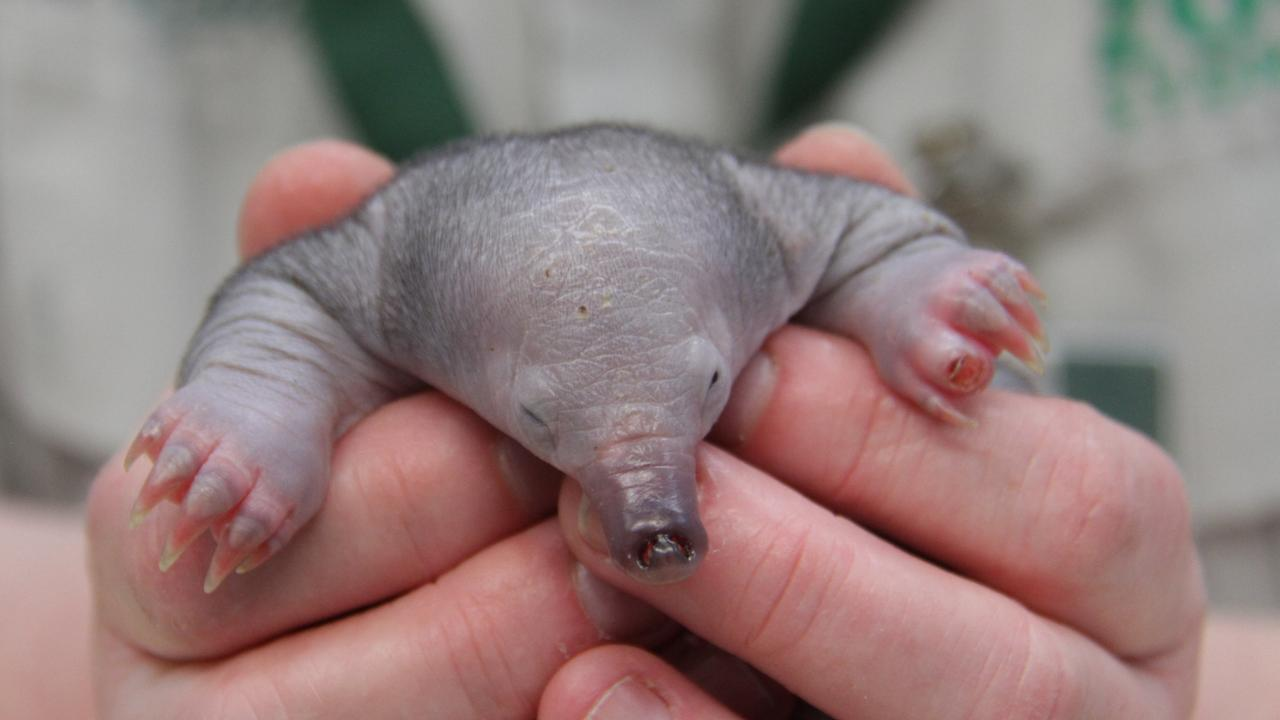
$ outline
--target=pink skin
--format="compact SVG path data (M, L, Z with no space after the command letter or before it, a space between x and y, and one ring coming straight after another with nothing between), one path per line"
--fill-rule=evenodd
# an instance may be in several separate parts
M159 503L169 500L179 505L182 511L167 537L158 567L167 572L194 540L207 530L217 543L203 586L206 592L212 592L234 571L249 572L284 547L323 499L329 475L329 449L317 441L326 435L290 426L295 441L286 445L254 443L258 438L275 438L267 432L276 421L230 405L231 414L220 414L228 405L204 397L209 387L195 383L178 390L152 414L125 455L126 470L139 456L153 458L153 464L131 512L131 525L138 526Z
M580 519L581 494L570 484L562 492L560 519L573 551L591 571L656 606L702 637L751 664L834 717L1073 717L1184 717L1191 706L1203 597L1176 471L1138 436L1119 432L1092 438L1094 456L1068 460L1054 429L1076 439L1080 428L1102 422L1068 403L999 398L984 404L981 430L927 429L907 408L878 392L828 390L823 398L795 386L839 369L844 377L870 372L858 349L844 342L810 337L810 331L786 330L769 344L779 366L772 390L756 386L769 405L750 427L733 417L724 433L750 438L741 452L793 483L804 495L711 445L700 454L702 501L709 534L733 553L711 551L697 575L661 590L635 583L609 566L593 518ZM953 568L947 572L833 513L833 509ZM1013 440L983 457L970 436L981 433ZM870 424L873 438L862 455L851 438ZM1095 507L1088 495L1124 489ZM796 405L807 405L812 421L795 421ZM1122 458L1135 456L1152 461L1132 470ZM1025 401L1042 403L1034 414L1014 409Z
M319 508L328 485L330 441L371 408L393 397L398 373L369 356L302 286L284 284L255 265L223 289L184 363L183 386L148 419L126 455L126 464L147 455L154 463L132 512L135 525L165 499L180 504L184 515L166 539L159 568L167 571L199 535L208 529L217 543L203 586L210 593L234 571L250 572L282 549ZM955 402L985 388L993 375L995 355L1006 351L1039 370L1044 333L1030 299L1041 291L1025 268L1001 254L968 248L946 220L911 202L859 187L777 171L742 170L738 178L750 203L768 188L798 205L834 185L844 193L831 196L832 212L860 218L858 208L879 208L846 236L806 220L812 239L787 249L787 271L799 289L783 294L781 277L751 287L778 288L776 300L809 304L799 316L802 321L858 339L871 352L886 383L940 421L973 425ZM693 572L706 547L692 492L691 449L714 415L690 425L687 412L673 410L662 421L680 441L677 474L625 479L618 470L582 475L581 459L552 461L581 480L603 513L616 561L653 582L675 582ZM773 311L759 311L737 329L747 343L773 328ZM599 406L599 398L582 399L563 389L557 398L579 409ZM489 392L455 395L483 411ZM552 345L556 336L543 333L530 345ZM737 364L756 346L729 351ZM638 262L666 261L668 254L641 255ZM684 268L653 265L679 279ZM331 287L341 280L326 277L317 287ZM773 263L764 252L749 263ZM635 493L614 492L627 481ZM666 317L649 309L638 318ZM628 391L644 396L643 381ZM758 173L772 172L773 187ZM530 445L549 458L546 445ZM876 231L876 217L888 230Z
M205 575L205 592L212 592L234 571L247 573L284 547L302 525L296 518L311 518L305 507L320 506L329 478L329 448L316 444L317 433L297 432L297 441L283 447L256 447L252 441L267 434L251 428L274 420L250 414L232 405L233 415L221 416L215 411L225 406L202 398L205 386L187 386L171 396L147 420L123 458L126 470L142 455L152 459L151 470L132 508L130 524L137 527L160 502L173 501L182 509L160 553L160 570L169 570L187 548L208 530L218 544ZM276 478L274 483L259 482L263 477Z
M574 658L557 675L557 682L541 697L539 717L552 718L625 717L614 713L630 712L632 717L660 718L664 711L674 720L736 720L744 716L731 710L672 666L636 648L614 645L590 650Z
M993 375L996 355L1005 350L1036 372L1043 372L1044 330L1032 305L1032 298L1043 298L1043 292L1025 268L1001 253L948 246L932 248L867 271L869 276L801 315L819 325L849 330L869 349L885 382L939 420L958 425L972 426L973 421L954 406L954 400L986 389ZM905 294L901 288L929 288L924 292ZM856 324L846 327L844 318L852 318Z
M688 583L657 588L631 584L579 537L573 484L567 485L562 520L574 552L609 581L636 593L779 679L816 705L831 707L849 687L866 691L854 701L878 707L858 717L923 717L934 707L972 708L978 687L994 701L1061 697L1060 714L1135 707L1172 718L1189 713L1204 601L1177 471L1162 453L1137 436L1069 402L988 392L965 406L981 423L977 430L956 431L925 417L879 383L865 353L851 342L794 327L776 334L744 374L713 438L760 469L703 446L700 473L709 529L736 548L731 558L713 546L703 569ZM178 716L205 708L236 714L385 717L437 708L445 717L575 718L626 672L640 672L674 703L701 691L722 704L729 698L683 684L634 648L577 654L601 643L602 604L582 602L578 576L560 534L536 523L554 500L548 492L528 493L539 465L503 449L502 439L465 409L435 393L395 401L358 424L336 447L331 492L321 511L266 574L255 573L211 596L198 591L214 544L199 538L166 575L154 572L177 507L163 502L146 525L130 532L126 519L146 473L121 471L118 458L102 471L90 496L88 538L96 611L95 652L98 717ZM653 616L605 602L620 640L653 638ZM872 145L854 142L842 168L848 173L888 162ZM820 148L849 137L829 129L796 142ZM303 170L314 157L302 150L267 171ZM1000 693L1019 667L1034 683ZM882 542L832 512L858 521L896 544ZM327 175L353 178L370 165L355 160L352 172ZM967 672L983 667L993 671L976 682Z

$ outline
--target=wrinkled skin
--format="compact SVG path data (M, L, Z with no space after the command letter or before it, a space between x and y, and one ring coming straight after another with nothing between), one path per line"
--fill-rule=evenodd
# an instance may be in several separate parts
M667 583L687 578L710 547L698 513L694 450L725 406L732 381L768 335L792 317L855 338L868 347L886 383L943 422L966 423L954 399L979 391L990 381L994 356L1005 349L1035 367L1044 335L1028 298L1040 291L1024 268L1000 254L969 249L952 223L917 202L876 185L773 167L709 147L632 128L593 126L550 134L469 140L411 162L349 218L286 243L243 268L223 285L189 347L176 390L145 423L126 460L147 454L155 463L134 509L137 521L165 498L182 504L160 564L167 568L206 529L218 540L205 585L211 591L233 570L249 571L280 550L319 507L326 491L333 442L369 411L426 383L457 398L544 460L578 479L598 516L614 563L643 583Z
M1175 466L1153 443L1075 402L992 391L960 405L980 425L972 430L937 422L888 389L862 346L829 333L789 325L773 334L736 380L730 402L709 437L699 448L699 513L715 546L689 580L668 585L644 584L621 572L592 533L592 515L576 482L536 461L460 404L430 389L379 407L335 444L332 482L322 509L267 571L233 579L211 596L198 588L216 543L203 536L167 574L154 571L167 533L183 508L166 502L143 527L129 531L126 516L149 467L121 471L119 454L101 471L88 505L88 543L95 601L95 667L98 717L387 717L496 718L583 718L627 677L632 688L654 690L677 718L789 718L791 692L838 718L1189 717L1195 692L1199 627L1204 605L1182 482ZM361 148L325 140L289 150L271 161L250 187L241 217L240 254L248 259L300 231L342 218L393 175L391 164ZM887 156L856 130L823 125L796 138L774 156L780 164L854 176L912 192ZM1205 698L1194 717L1241 717L1240 706L1274 707L1258 694L1257 674L1233 672L1234 713ZM51 572L78 568L35 551L27 537L11 549ZM704 640L665 642L664 614ZM21 651L25 669L73 678ZM560 527L551 519L557 487L562 491ZM762 686L755 667L788 688ZM40 612L13 614L26 627Z

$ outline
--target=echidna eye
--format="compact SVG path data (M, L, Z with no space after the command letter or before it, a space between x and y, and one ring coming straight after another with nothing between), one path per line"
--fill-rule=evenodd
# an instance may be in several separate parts
M544 420L531 409L527 406L521 404L521 410L527 420L542 428L547 428L548 426L545 420Z

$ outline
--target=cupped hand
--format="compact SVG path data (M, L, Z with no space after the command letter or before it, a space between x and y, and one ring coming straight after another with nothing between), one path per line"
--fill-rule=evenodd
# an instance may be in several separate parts
M233 577L213 595L204 594L201 579L214 543L203 535L167 573L157 568L165 535L176 519L175 505L164 503L138 528L129 529L130 506L146 474L144 466L125 472L119 455L98 474L88 505L88 542L96 608L95 691L101 718L387 717L530 718L548 678L568 657L609 637L628 639L665 627L664 618L593 579L575 564L550 516L560 476L448 398L429 392L405 398L376 411L343 437L335 450L332 488L321 512L282 554L252 573ZM293 234L345 214L394 172L388 161L345 143L321 142L294 149L273 160L260 174L246 197L239 231L241 256L250 257Z
M211 544L203 538L166 574L156 568L171 509L164 505L140 529L128 530L129 507L143 478L112 463L100 474L91 498L89 540L97 610L96 679L101 717L382 716L531 717L540 699L544 717L574 717L629 701L646 713L665 707L681 718L753 711L742 700L747 661L836 717L1047 716L1178 717L1190 706L1203 600L1177 470L1143 439L1070 402L988 393L969 407L982 424L974 431L942 427L888 394L855 344L792 327L775 335L742 379L713 440L742 459L707 445L701 453L702 506L714 547L696 578L676 586L649 589L628 584L591 545L593 523L580 517L576 487L564 484L560 519L572 548L595 573L645 599L731 653L683 674L637 648L600 643L661 635L669 629L662 617L593 580L573 559L554 525L539 521L554 504L556 474L445 397L427 392L386 406L355 427L337 446L331 492L320 514L279 558L207 596L199 589ZM387 162L349 145L322 142L287 153L265 168L247 197L239 234L243 255L251 256L288 235L343 214L392 173ZM852 174L910 191L894 165L859 134L823 128L783 148L778 161L815 170ZM756 685L759 708L784 708L773 688Z
M1205 600L1179 473L1166 455L1145 439L1075 402L991 391L966 402L979 424L975 429L949 427L925 416L883 387L863 350L849 341L793 326L776 333L738 380L730 406L699 457L700 508L712 545L695 577L673 586L638 585L608 563L597 523L572 482L562 486L559 520L574 552L593 573L649 603L700 636L764 673L835 718L1185 718L1191 713ZM735 697L704 682L702 688L655 656L633 647L613 645L587 651L560 669L542 699L540 717L731 718ZM912 192L883 153L857 132L826 127L809 132L780 151L778 161L809 169L865 177Z

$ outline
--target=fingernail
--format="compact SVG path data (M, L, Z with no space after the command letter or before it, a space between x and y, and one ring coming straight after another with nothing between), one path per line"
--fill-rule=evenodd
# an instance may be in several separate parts
M151 509L143 505L141 498L138 498L132 507L128 527L134 529L140 526L145 520Z
M247 555L239 557L234 557L220 562L217 552L210 563L203 585L203 589L206 594L212 594L238 566L244 563L248 559Z
M148 419L135 437L125 454L123 462L126 472L128 471L136 459L141 456L148 445L154 443L159 437L163 424L156 418L152 417Z
M750 438L761 416L769 403L776 385L777 367L771 356L763 350L751 360L735 381L730 398L717 424L715 435L722 443L735 447L743 446Z
M280 548L280 544L278 538L274 538L252 553L239 565L235 569L235 574L242 575L252 571L263 564L275 554Z
M175 544L172 532L166 540L159 562L159 568L161 572L167 572L177 561L198 535L194 535L184 542L179 544Z
M585 493L581 495L578 512L578 533L588 547L597 552L607 554L607 543L605 539L603 529L598 516L592 507Z
M248 558L234 569L235 574L242 575L249 573L258 567L264 562L266 558L255 555Z
M198 466L199 461L194 452L188 447L170 442L161 453L146 481L146 486L152 488L165 487L177 480L194 475Z
M142 453L143 448L140 440L135 440L126 452L123 461L123 467L126 472L130 470L133 464Z
M1024 360L1024 364L1033 372L1037 375L1043 376L1045 372L1045 361L1044 356L1039 347L1033 344L1031 346L1031 356L1029 360Z
M265 540L268 533L266 526L254 519L240 514L232 522L226 533L226 545L232 550L248 550L254 548Z
M659 720L672 717L669 707L649 685L631 676L627 676L610 687L592 707L587 716L588 720Z
M871 144L878 148L882 148L881 144L865 129L861 126L848 121L831 119L818 122L801 131L801 137L815 133L829 133L833 131L857 136L859 140Z
M205 468L196 475L183 501L183 511L189 518L202 520L211 519L228 511L234 506L237 498L232 497L228 489L230 485L228 480L215 469Z
M1047 305L1048 299L1047 293L1034 277L1028 272L1024 271L1017 274L1020 285L1024 291L1043 304Z
M1043 355L1047 355L1051 349L1051 344L1047 334L1044 330L1041 330L1040 334L1034 337Z
M592 574L585 566L575 562L572 569L572 582L581 607L603 640L626 640L640 644L675 626L667 617L646 603L621 591Z
M216 570L214 566L210 566L203 584L203 590L205 594L212 594L222 583L226 578L229 572Z
M525 448L510 438L503 436L496 444L496 453L500 474L518 503L532 516L541 516L551 511L555 505L563 473L539 459Z

